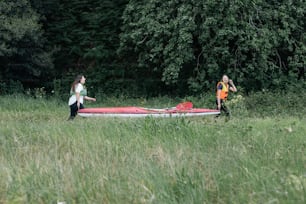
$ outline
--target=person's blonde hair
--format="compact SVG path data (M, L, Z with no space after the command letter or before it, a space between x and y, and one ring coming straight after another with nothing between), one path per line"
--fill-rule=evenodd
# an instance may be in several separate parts
M229 79L228 75L227 74L223 74L221 80L222 82L223 80L224 75L225 76Z

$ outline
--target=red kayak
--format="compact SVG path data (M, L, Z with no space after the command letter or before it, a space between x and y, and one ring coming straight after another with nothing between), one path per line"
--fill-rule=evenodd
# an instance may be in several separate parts
M177 105L176 107L159 109L152 108L136 107L132 106L128 107L114 107L92 108L87 108L79 110L78 115L85 117L95 117L99 116L106 117L145 117L149 116L156 117L163 117L194 116L198 116L215 115L220 113L219 110L199 108L193 108L193 104L190 102L185 102Z

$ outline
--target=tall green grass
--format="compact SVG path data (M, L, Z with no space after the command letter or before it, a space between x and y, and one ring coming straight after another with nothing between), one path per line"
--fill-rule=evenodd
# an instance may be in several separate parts
M213 117L185 118L153 118L133 119L111 118L77 118L73 121L67 121L69 110L66 103L52 99L37 99L21 96L5 96L0 99L0 203L56 203L63 200L67 203L266 203L306 203L306 144L305 135L306 131L305 120L301 115L282 112L270 114L263 112L271 108L259 105L257 112L261 113L252 114L254 107L248 105L248 97L237 97L230 103L234 118L227 123L222 119L215 121ZM165 98L157 99L118 99L112 98L101 100L97 104L87 103L86 106L136 105L152 107L172 107L180 100ZM196 106L202 106L204 99L190 97Z

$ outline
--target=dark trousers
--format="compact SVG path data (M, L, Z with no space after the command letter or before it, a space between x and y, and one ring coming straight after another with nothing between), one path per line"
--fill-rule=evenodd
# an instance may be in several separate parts
M80 107L78 110L77 102L73 103L75 104L70 105L70 115L69 119L72 119L76 116L79 109L83 109L84 108L83 104L80 103Z
M228 107L226 107L225 102L222 100L220 100L221 107L220 111L220 115L219 113L216 117L219 117L223 111L224 114L225 113L226 116L229 117L230 117L230 111ZM217 110L218 108L218 101L216 100Z

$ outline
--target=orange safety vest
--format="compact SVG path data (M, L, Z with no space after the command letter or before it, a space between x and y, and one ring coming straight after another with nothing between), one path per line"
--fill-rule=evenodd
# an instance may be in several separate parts
M218 98L218 87L221 83L222 85L222 89L220 95L220 99L224 100L224 101L226 100L228 95L229 86L227 83L227 85L223 82L218 82L217 86L217 90L216 95Z

